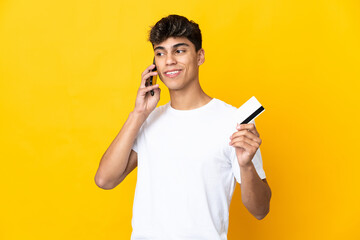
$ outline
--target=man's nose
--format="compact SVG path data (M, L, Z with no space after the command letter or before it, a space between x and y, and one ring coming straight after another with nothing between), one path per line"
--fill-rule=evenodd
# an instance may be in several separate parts
M176 60L175 56L172 55L174 54L167 54L166 59L166 63L167 65L171 65L176 64Z

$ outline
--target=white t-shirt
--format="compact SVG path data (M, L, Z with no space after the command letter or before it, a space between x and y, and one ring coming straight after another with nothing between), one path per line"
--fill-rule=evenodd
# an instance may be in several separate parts
M132 149L138 153L138 165L137 180L133 208L131 240L226 240L228 231L230 202L235 188L236 181L240 183L240 169L235 152L235 148L229 145L231 135L236 131L236 121L234 114L237 108L230 105L218 99L214 98L204 106L190 110L177 110L171 107L170 102L155 109L148 117L141 127ZM260 178L265 179L260 149L258 149L252 161ZM254 120L250 122L255 124Z

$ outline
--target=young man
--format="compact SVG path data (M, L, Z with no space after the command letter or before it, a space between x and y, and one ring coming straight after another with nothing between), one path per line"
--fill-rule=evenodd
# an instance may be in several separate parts
M156 66L152 64L143 72L140 87L137 94L135 106L121 130L102 157L95 179L97 185L104 189L111 189L121 183L130 172L138 165L138 171L134 202L132 224L133 230L131 240L150 239L174 239L219 240L227 239L229 208L236 182L240 182L242 202L252 215L260 220L266 216L269 211L271 192L266 180L259 147L261 143L254 121L248 124L237 125L234 116L236 108L218 99L208 96L202 89L199 83L199 66L205 62L200 29L197 24L184 17L176 15L170 15L158 22L152 27L149 39L153 46L157 72L150 71ZM145 83L148 78L157 74L169 90L171 100L166 104L155 108L160 98L159 84L146 87ZM153 96L148 92L155 91Z

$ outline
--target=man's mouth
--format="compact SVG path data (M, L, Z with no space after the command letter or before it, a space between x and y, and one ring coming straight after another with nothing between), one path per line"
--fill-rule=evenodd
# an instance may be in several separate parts
M164 73L165 76L168 77L173 78L179 75L182 70L178 69L176 70L172 70L165 72Z

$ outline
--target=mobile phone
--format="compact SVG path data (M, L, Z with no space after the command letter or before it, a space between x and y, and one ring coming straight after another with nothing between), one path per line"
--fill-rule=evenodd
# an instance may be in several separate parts
M157 76L157 75L153 76L150 76L147 80L145 84L145 86L151 86L156 84ZM151 89L150 93L153 97L154 95L154 90L152 90ZM153 72L157 71L156 67L156 65L154 69L152 69L152 73ZM155 66L155 58L154 56L153 63Z

